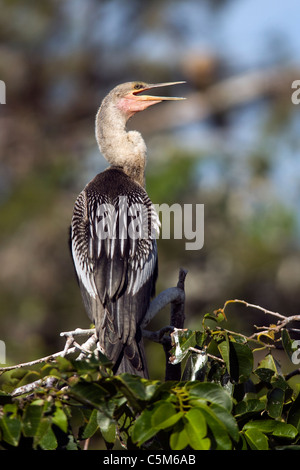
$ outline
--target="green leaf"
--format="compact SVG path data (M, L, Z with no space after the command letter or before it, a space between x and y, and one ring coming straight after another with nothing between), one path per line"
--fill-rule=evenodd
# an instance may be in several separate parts
M62 356L58 356L55 361L57 365L59 370L62 372L70 372L74 370L74 367L71 361Z
M44 450L55 450L57 447L57 441L54 433L50 425L49 425L47 430L39 441L39 446Z
M65 433L67 433L68 427L68 419L64 411L61 407L57 406L56 405L56 409L54 413L52 418L52 422L57 426Z
M207 427L205 418L201 410L196 408L191 408L185 415L184 421L186 422L185 425L185 429L188 424L192 432L196 433L199 438L201 439L206 436L207 432Z
M254 429L252 430L257 430L265 434L271 434L276 437L279 437L289 439L293 439L297 436L298 432L296 428L293 425L273 420L256 420L246 423L242 430Z
M274 371L271 371L273 370L261 367L257 369L254 372L259 378L262 382L270 382L273 375L274 375Z
M271 434L276 437L279 437L289 439L293 439L297 436L298 432L296 428L293 425L278 421L270 419L268 420L256 420L250 421L244 425L243 430L251 429L258 430L265 434Z
M161 429L165 429L173 425L183 416L183 412L177 412L175 406L168 402L162 402L154 409L151 421L152 426L158 430Z
M37 379L38 381L41 377L40 373L36 371L28 371L22 378L18 383L18 387L20 387L36 381Z
M282 346L283 344L284 349L290 360L291 360L294 349L292 345L293 342L292 341L290 337L289 333L286 329L282 329L281 334Z
M232 450L232 442L229 436L226 426L211 409L213 407L205 404L200 404L202 405L198 406L201 410L205 418L208 427L209 427L216 445L216 450Z
M2 430L2 439L7 443L15 447L18 445L21 433L21 422L19 418L13 415L10 416L6 414L4 414L0 419L0 427ZM9 405L5 405L4 408L8 406Z
M36 433L40 423L40 421L43 415L44 404L44 400L34 400L31 404L27 405L23 418L23 430L24 436L29 437L34 437Z
M269 416L275 419L281 417L284 401L284 395L285 395L283 390L279 388L275 388L268 393L267 402L267 409Z
M151 410L145 409L137 419L133 427L132 434L132 440L139 445L141 445L150 439L157 433L157 429L152 426L151 420L153 411Z
M79 448L79 447L73 435L68 435L68 443L66 447L66 450L78 450Z
M235 442L239 440L239 429L237 423L235 419L230 412L221 406L216 404L211 404L210 409L217 417L222 424L222 425Z
M241 416L250 413L257 413L263 411L265 408L265 402L262 400L256 399L252 398L254 399L246 399L238 403L235 408L235 416Z
M140 409L139 400L147 400L146 385L147 381L140 377L136 376L126 373L124 373L117 377L118 385L120 389L128 399L130 401L131 405Z
M175 427L175 428L170 437L170 446L172 450L181 450L185 448L189 445L189 437L186 430L183 426Z
M247 381L253 369L253 355L251 350L248 345L236 342L230 341L230 349L231 353L230 356L231 364L236 359L238 363L237 373L239 382L242 383Z
M72 396L79 401L81 401L84 403L92 405L96 407L100 405L105 399L108 395L107 391L97 383L87 382L81 380L76 383L71 387L70 394Z
M285 394L286 399L288 395L290 398L293 394L293 391L291 387L289 386L288 382L284 379L282 375L277 375L272 377L271 382L273 388L278 388L282 389L285 393Z
M40 442L43 438L48 432L51 427L51 423L50 419L52 419L47 417L42 417L35 432L34 439L33 447L36 448L40 443Z
M225 320L224 314L221 312L217 313L213 313L215 314L207 313L205 314L203 318L203 320L211 320L215 322L219 323Z
M209 402L217 404L223 406L226 410L231 411L232 407L232 401L231 396L219 385L214 383L205 382L201 383L192 383L188 386L188 390L192 399L194 397L200 398Z
M226 332L224 332L224 335L222 335L223 340L218 342L218 349L225 363L229 374L230 374L230 345L228 336Z
M115 441L116 437L116 421L106 414L98 410L97 415L97 422L100 429L102 435L106 442L112 443Z
M176 381L169 381L165 382L156 382L156 386L154 390L153 388L151 395L148 390L149 390L149 385L146 386L147 399L152 401L153 402L157 401L163 397L169 397L171 392L172 388L176 387L177 383Z
M268 450L269 448L268 442L268 438L260 431L256 429L247 429L244 434L246 438L247 442L252 450Z
M90 415L88 422L85 427L81 435L80 436L81 439L87 439L93 436L95 432L96 432L98 428L97 415L97 410L95 409L94 408Z
M258 368L254 371L256 375L260 378L261 381L266 382L270 382L273 376L273 375L277 373L277 367L274 359L272 355L268 354L259 364Z
M276 426L276 422L273 420L268 419L270 420L256 420L250 421L244 425L243 430L252 429L258 430L266 434L272 434Z
M298 435L298 431L293 425L281 422L276 422L276 426L273 433L274 436L289 439L293 439Z
M226 334L226 339L218 344L218 348L227 367L228 372L234 382L245 382L249 377L252 371L253 367L253 355L251 350L248 345L238 342L231 340Z
M191 447L195 450L208 450L210 447L210 439L206 438L207 431L207 427L205 418L203 414L200 409L195 408L189 410L184 417L184 428L188 437L188 442Z

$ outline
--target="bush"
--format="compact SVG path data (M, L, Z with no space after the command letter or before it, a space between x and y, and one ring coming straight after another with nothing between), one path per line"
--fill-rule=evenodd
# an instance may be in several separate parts
M193 331L186 329L176 330L171 334L172 346L170 361L174 364L181 363L184 367L181 380L164 382L145 379L127 374L116 376L112 375L110 362L100 353L94 353L89 359L83 360L61 357L41 363L33 368L24 367L8 372L8 368L1 369L8 376L3 382L0 394L0 445L5 449L25 448L30 449L79 449L91 439L92 447L112 449L124 448L129 450L142 449L172 450L191 449L239 450L300 449L300 396L297 390L290 385L290 379L300 371L284 372L273 354L281 349L283 354L281 361L290 370L297 351L286 327L272 325L266 330L249 337L227 330L221 326L225 319L224 308L205 316L200 331ZM263 358L256 364L257 351Z

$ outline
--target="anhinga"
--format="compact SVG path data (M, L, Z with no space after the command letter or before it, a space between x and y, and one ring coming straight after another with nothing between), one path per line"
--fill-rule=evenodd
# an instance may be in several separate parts
M71 243L73 259L85 307L90 320L95 324L100 350L115 364L114 373L127 372L145 377L148 375L140 326L147 310L154 291L157 274L157 251L155 230L159 229L159 220L151 201L144 188L145 184L146 145L140 133L126 130L126 123L134 114L162 101L182 99L180 98L143 95L142 92L153 88L177 84L182 82L163 83L152 85L141 82L128 82L115 87L104 99L97 113L95 127L97 141L101 152L111 166L98 175L85 187L76 200L71 225Z

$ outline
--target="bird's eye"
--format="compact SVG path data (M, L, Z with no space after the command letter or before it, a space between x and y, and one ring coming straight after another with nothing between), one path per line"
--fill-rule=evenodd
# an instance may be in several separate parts
M138 84L135 84L134 89L137 90L144 88L142 87L144 86L140 83L136 83Z

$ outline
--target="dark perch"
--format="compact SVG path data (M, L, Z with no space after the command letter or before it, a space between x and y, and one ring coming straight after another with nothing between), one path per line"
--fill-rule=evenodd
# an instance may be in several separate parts
M185 292L184 287L187 271L181 268L179 275L179 279L177 284L177 288L181 291L177 298L174 299L171 303L170 322L170 326L179 329L184 329L185 311ZM165 381L170 380L179 381L181 377L181 363L173 365L169 362L170 355L169 353L171 345L171 341L168 336L163 343L163 345L166 357L166 364Z

